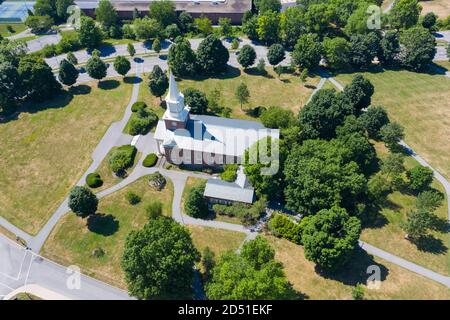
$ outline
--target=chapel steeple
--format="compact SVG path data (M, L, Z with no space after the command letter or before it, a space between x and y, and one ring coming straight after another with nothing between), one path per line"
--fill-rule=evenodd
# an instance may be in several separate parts
M165 120L166 128L170 130L186 128L186 123L189 118L189 114L190 108L184 104L184 96L179 90L177 84L173 75L169 69L169 89L165 99L166 104L167 108L163 116L163 120Z

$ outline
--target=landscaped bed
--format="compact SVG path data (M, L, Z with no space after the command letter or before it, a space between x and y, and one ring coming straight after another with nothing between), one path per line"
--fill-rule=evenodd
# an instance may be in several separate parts
M163 190L158 191L148 185L148 175L122 189L100 200L97 213L104 216L97 216L96 223L88 223L89 219L82 219L70 212L60 220L43 247L41 254L64 265L78 265L83 273L93 276L116 286L126 287L123 274L120 265L125 238L130 231L139 229L149 220L145 208L151 202L158 201L163 204L162 210L164 215L170 216L172 211L173 186L169 179ZM126 198L126 193L133 192L142 199L138 204L131 205ZM104 253L98 257L93 256L100 250Z
M95 172L99 174L103 182L101 186L93 189L93 192L97 192L109 188L123 180L128 174L132 172L139 161L141 154L140 152L137 152L135 156L133 161L133 165L127 169L124 175L120 176L114 173L111 169L109 163L109 157L120 147L113 147L104 159L98 168Z
M0 215L25 231L35 235L67 195L70 189L74 185L91 163L92 152L111 123L120 119L130 98L132 85L110 79L107 83L118 83L108 91L97 87L96 81L77 86L71 90L72 94L64 94L45 103L35 104L23 109L21 113L13 116L0 124L0 138L2 142L0 146L0 184L2 188L0 195Z

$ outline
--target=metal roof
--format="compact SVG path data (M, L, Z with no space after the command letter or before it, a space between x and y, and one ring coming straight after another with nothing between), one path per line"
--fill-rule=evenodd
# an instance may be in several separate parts
M201 115L190 115L186 129L178 129L174 131L166 129L164 120L159 121L154 135L155 139L162 141L174 140L178 149L191 150L229 156L242 157L246 149L258 141L269 136L275 139L279 139L279 130L275 129L267 129L260 122Z
M228 182L218 179L209 179L206 184L204 194L205 197L209 197L245 203L252 204L254 197L254 189L249 186L243 188L234 182Z

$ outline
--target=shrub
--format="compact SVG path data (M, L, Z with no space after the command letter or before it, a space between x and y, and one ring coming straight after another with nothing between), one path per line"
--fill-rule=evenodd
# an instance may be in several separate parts
M363 300L364 298L364 288L361 284L357 284L356 286L352 288L352 298L355 300Z
M236 180L237 176L238 165L236 164L229 164L224 166L224 170L221 174L220 176L222 180L230 182L234 182Z
M110 168L113 172L119 175L123 174L125 170L133 165L135 156L136 156L137 150L134 146L129 145L125 145L120 147L113 151L108 160Z
M158 159L157 155L153 153L149 154L148 154L143 161L143 166L146 167L153 167L156 163Z
M297 244L301 244L301 226L299 223L295 223L292 219L281 213L276 213L270 220L268 225L270 230L275 236L284 238L288 240Z
M149 186L159 191L163 189L166 184L166 180L164 176L159 172L155 172L155 173L150 174L148 179Z
M91 188L98 188L98 187L102 186L103 182L99 174L97 173L89 173L86 177L86 184Z
M133 205L137 204L141 201L141 197L139 196L135 193L131 191L128 191L125 195L126 200L130 203L129 204Z
M162 214L162 203L159 201L154 201L147 204L147 206L145 208L147 215L149 219L155 219L161 216Z
M132 113L133 112L137 112L139 108L140 109L145 109L147 106L145 102L141 101L138 101L134 103L133 104L131 108Z
M95 247L97 248L94 248L92 252L92 256L96 258L100 258L100 257L104 256L105 253L103 249L99 247Z
M430 168L419 165L407 171L407 177L408 177L411 189L415 190L416 191L422 191L428 188L432 182L433 178L433 172Z

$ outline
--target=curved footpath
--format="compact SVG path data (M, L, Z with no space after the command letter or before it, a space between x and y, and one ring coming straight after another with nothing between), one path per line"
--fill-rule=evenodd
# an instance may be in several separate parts
M82 288L75 290L68 289L66 268L42 257L37 254L54 227L62 216L69 211L67 197L45 225L35 237L30 236L0 217L0 225L17 235L26 240L31 250L26 250L0 234L0 295L5 295L22 286L29 284L36 284L67 297L77 299L130 299L127 293L92 278L82 275ZM143 176L159 171L173 182L174 188L172 215L175 220L184 224L190 224L241 232L247 235L245 240L253 239L257 234L241 225L209 220L196 219L183 214L181 207L181 199L186 180L189 176L205 178L210 178L211 176L199 173L174 170L167 170L159 167L149 168L142 167L142 162L146 155L157 151L156 142L151 134L139 136L136 146L142 155L138 164L126 179L108 189L97 193L98 198L102 198L119 190ZM92 155L93 162L76 185L84 185L86 174L95 171L112 147L130 143L133 137L122 132L132 113L131 106L137 100L141 78L137 77L145 70L140 64L134 65L136 76L130 101L121 120L112 124L98 144ZM374 255L450 287L450 278L405 260L364 242L359 241L361 248ZM328 79L339 88L344 88L341 84L325 72L321 71L322 80L317 88L321 88ZM433 168L436 178L443 184L450 200L450 183ZM411 154L422 164L431 167L421 158L411 150ZM230 57L230 62L234 61Z

